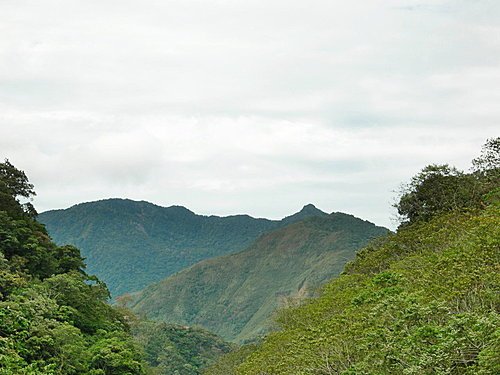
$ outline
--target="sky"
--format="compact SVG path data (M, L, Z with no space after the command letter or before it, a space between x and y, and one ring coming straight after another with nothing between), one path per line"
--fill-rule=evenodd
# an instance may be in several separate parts
M183 205L199 214L229 215L243 213L258 217L282 218L310 203L327 212L342 211L393 229L396 225L393 205L397 189L426 165L445 162L466 170L487 139L500 135L500 0L343 0L77 0L0 0L0 159L8 158L16 167L25 171L37 192L34 203L39 212L67 207L82 202L115 197L149 201L164 206Z

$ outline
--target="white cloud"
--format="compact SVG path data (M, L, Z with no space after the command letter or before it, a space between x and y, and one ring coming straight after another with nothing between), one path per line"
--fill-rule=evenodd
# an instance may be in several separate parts
M39 192L36 203L40 210L65 207L77 202L114 196L145 199L164 205L183 204L198 212L220 214L246 212L259 216L283 217L309 201L326 210L344 210L389 226L391 191L429 162L451 162L465 169L487 137L498 136L500 68L500 3L496 1L409 0L335 1L233 0L191 1L27 1L0 1L0 157L7 157L30 175Z

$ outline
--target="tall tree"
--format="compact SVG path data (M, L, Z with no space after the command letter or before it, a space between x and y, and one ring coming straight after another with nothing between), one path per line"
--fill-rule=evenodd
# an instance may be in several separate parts
M29 202L22 204L20 204L18 197L22 197L28 199L36 195L33 184L30 183L26 175L23 171L18 169L11 164L8 159L5 159L4 163L0 163L0 210L6 211L17 217L25 215L31 217L35 217L37 213L33 205Z
M482 148L481 155L477 158L472 161L474 171L484 172L493 171L499 172L500 168L500 137L488 139Z
M485 143L480 156L472 161L472 173L466 173L448 165L429 165L424 168L407 184L403 186L400 192L399 200L394 206L398 211L403 226L417 221L427 221L438 214L458 210L464 210L482 207L485 203L485 195L500 184L500 138L491 138Z

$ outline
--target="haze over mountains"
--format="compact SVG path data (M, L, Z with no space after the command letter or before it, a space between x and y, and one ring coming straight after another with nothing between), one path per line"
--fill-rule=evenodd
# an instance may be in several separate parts
M198 215L182 206L161 207L145 201L134 201L126 199L109 199L79 204L63 210L52 210L40 214L38 220L46 225L48 231L57 244L72 244L81 249L82 254L86 259L88 273L96 275L106 282L113 296L136 291L205 259L237 252L246 248L262 234L270 230L276 229L311 216L326 216L327 214L312 205L307 205L297 213L281 220L271 220L241 215L223 217Z
M158 283L150 286L133 297L133 301L129 304L134 312L152 319L181 324L202 326L220 335L227 340L241 342L253 339L269 330L269 319L278 306L289 298L300 299L311 295L319 285L341 272L346 262L354 258L356 251L366 245L371 239L387 234L388 230L368 222L343 213L333 213L329 215L314 216L264 234L247 249L238 253L205 260ZM314 209L309 206L304 209L314 214Z
M72 244L80 248L88 266L88 271L105 281L114 297L124 296L120 300L132 307L134 312L151 319L190 326L195 325L208 329L228 340L239 342L251 340L268 331L271 316L278 306L289 299L300 299L310 295L322 283L341 272L345 264L355 256L356 251L364 246L373 238L385 235L389 230L344 213L325 213L309 203L296 213L281 220L258 219L245 215L223 217L198 215L181 206L161 207L148 202L123 199L109 199L100 201L79 204L64 210L47 211L38 217L58 244Z

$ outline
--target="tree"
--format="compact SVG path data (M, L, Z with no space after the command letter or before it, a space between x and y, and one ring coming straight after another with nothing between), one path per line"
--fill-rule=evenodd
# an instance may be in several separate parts
M465 210L484 207L488 193L499 187L500 179L500 137L488 139L482 148L481 155L472 161L472 173L465 173L449 165L428 165L407 184L401 188L399 200L394 206L398 211L403 226L418 221L427 221L438 214L456 210Z
M399 202L394 205L400 215L402 224L412 223L420 220L427 221L436 214L474 206L479 204L481 200L482 194L478 188L476 179L471 175L466 174L448 165L434 165L427 165L422 171L412 178L409 184L403 186L401 190Z
M90 349L91 355L91 368L96 370L90 374L115 375L126 375L145 374L146 370L142 360L141 353L136 344L131 341L127 335L116 332L104 335L104 337L96 342Z
M23 171L16 169L10 162L6 158L4 163L0 163L0 179L14 198L21 196L27 198L37 195L33 189L35 187L29 181L26 175Z
M33 184L29 183L29 180L24 172L16 168L6 159L4 163L0 163L0 210L6 211L12 216L18 217L21 216L26 215L30 217L36 217L37 213L34 207L31 203L20 204L18 198L19 197L30 198L36 195Z
M498 172L500 169L500 137L488 139L482 148L481 155L477 158L472 161L473 167L473 171L477 172L481 172L485 173L494 171Z

